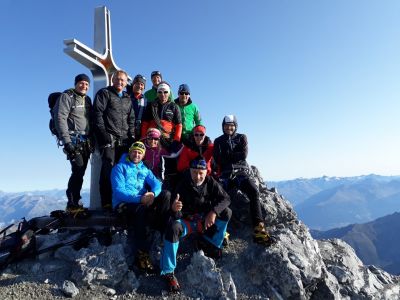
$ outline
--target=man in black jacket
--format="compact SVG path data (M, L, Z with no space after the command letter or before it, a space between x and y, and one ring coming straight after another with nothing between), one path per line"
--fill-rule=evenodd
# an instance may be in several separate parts
M171 208L175 220L168 225L165 232L164 245L160 262L161 275L165 278L169 287L172 292L177 292L180 288L179 284L174 274L174 270L176 267L176 256L180 239L194 232L202 234L203 239L199 241L209 249L209 255L219 258L222 253L221 249L225 234L228 222L231 216L231 210L229 209L230 199L228 195L223 189L221 185L211 177L207 175L207 163L203 157L199 156L190 162L190 169L184 175L184 177L177 187L175 200L172 205Z
M229 190L233 185L246 194L250 201L250 210L254 229L253 238L254 242L268 246L273 241L265 229L264 221L261 210L258 187L254 181L249 176L251 170L246 160L248 152L248 144L246 135L237 133L238 124L235 115L228 115L224 117L222 124L224 134L214 140L214 159L217 165L219 178L226 190Z
M102 164L99 183L100 187L101 202L103 209L111 209L112 193L110 178L111 171L114 164L118 162L123 152L128 152L129 146L133 143L135 136L135 116L130 97L124 90L127 84L128 75L125 71L119 70L114 73L112 79L112 86L104 88L98 91L95 97L94 105L95 123L96 135L100 151L102 154Z
M71 175L68 182L66 193L68 201L66 210L74 214L78 214L84 211L83 206L80 200L81 198L80 192L82 187L84 176L93 145L92 138L92 133L93 109L91 99L87 94L90 84L90 78L85 74L80 74L75 77L75 88L64 91L57 100L54 107L54 120L56 129L62 145L64 145L64 150L71 165Z

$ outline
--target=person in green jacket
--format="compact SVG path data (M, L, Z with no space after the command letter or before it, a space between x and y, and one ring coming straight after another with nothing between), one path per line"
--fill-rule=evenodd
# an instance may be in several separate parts
M151 78L152 84L153 84L151 89L146 91L144 95L144 96L148 103L153 102L157 97L157 88L160 83L161 83L162 79L162 75L160 71L153 71L151 74ZM173 100L173 95L171 90L168 100L171 101Z
M182 132L181 141L186 144L191 134L192 134L193 128L199 125L203 125L200 114L199 110L196 104L193 103L190 97L190 90L188 84L180 84L178 91L178 97L175 101L179 108L181 113L182 121Z

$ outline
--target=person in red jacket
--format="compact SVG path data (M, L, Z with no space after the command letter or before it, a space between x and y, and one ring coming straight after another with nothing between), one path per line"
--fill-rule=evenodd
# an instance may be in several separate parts
M189 168L190 162L199 155L204 157L207 163L207 175L211 175L211 162L213 155L214 144L212 143L210 138L206 134L206 128L202 125L197 125L193 130L193 134L189 138L187 144L183 148L178 160L177 168L178 172L182 172Z

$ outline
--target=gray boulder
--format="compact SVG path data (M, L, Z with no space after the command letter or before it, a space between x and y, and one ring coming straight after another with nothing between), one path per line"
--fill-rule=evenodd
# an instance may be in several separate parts
M74 297L79 294L79 290L78 290L73 282L66 280L65 280L62 285L61 290L66 296L70 297Z
M269 247L264 247L253 243L248 200L241 192L234 191L231 198L234 217L228 228L231 240L224 249L222 258L217 261L204 256L202 251L196 252L190 251L190 247L181 247L181 252L187 251L178 255L178 265L176 275L183 289L180 298L213 299L354 299L400 299L400 279L373 266L365 266L356 255L353 249L343 241L337 239L316 241L312 238L307 227L299 221L290 203L277 193L275 189L268 189L256 168L253 167L253 177L259 186L261 206L269 233L275 237L276 243ZM49 256L43 256L41 260L20 263L18 268L11 268L7 270L22 270L32 276L38 276L45 270L52 272L62 267L61 262L70 267L70 273L65 270L64 274L69 274L66 279L70 279L79 285L94 287L99 285L114 289L120 294L127 294L122 299L128 298L146 299L149 294L152 299L174 299L175 295L162 294L166 287L159 276L138 276L127 268L133 260L131 251L132 245L128 245L125 232L114 235L112 244L108 247L100 245L95 238L87 247L76 251L71 247L63 247L54 252L54 260L48 260ZM160 257L161 235L155 234L150 256L156 266ZM41 241L41 245L45 246L54 242L57 236L52 236L53 241ZM0 294L4 291L0 285Z

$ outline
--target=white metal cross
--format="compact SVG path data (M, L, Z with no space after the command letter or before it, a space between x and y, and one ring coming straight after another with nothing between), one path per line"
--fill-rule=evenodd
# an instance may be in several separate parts
M94 37L94 50L75 39L68 39L63 41L66 46L64 52L80 63L90 69L93 76L93 95L95 96L98 90L110 85L112 75L115 71L120 70L115 63L112 54L111 32L110 11L104 6L95 8ZM96 151L92 154L91 163L91 176L90 199L90 209L97 209L101 208L101 202L99 190L99 181L101 166L101 157L98 149L96 146Z

